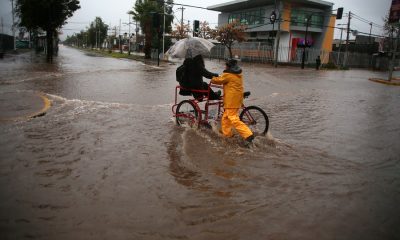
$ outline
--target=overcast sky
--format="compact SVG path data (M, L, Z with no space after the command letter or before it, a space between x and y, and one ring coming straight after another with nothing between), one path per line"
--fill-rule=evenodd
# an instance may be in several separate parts
M128 22L128 16L127 12L133 8L135 0L80 0L81 8L75 12L73 17L68 20L69 24L63 27L63 35L59 36L64 40L67 36L84 29L98 16L102 18L104 22L112 27L119 26L120 18L122 23L121 32L128 32L128 26L123 24ZM382 29L378 28L375 24L383 26L383 17L388 14L391 2L391 0L327 0L334 3L334 8L343 7L346 14L350 11L368 22L373 22L372 34L382 35ZM185 22L189 21L193 24L193 20L208 21L212 27L218 23L218 12L189 7L185 7L183 17ZM231 1L232 0L173 0L177 3L202 7L206 7ZM4 30L11 24L7 22L10 15L7 10L7 5L11 7L10 0L0 0L0 13L3 20ZM352 19L351 24L351 29L356 29L361 32L369 33L371 26L367 23L356 19ZM181 20L181 10L176 9L180 6L174 6L175 21ZM335 23L339 24L347 23L347 18L343 18ZM336 29L335 38L340 38L340 31Z

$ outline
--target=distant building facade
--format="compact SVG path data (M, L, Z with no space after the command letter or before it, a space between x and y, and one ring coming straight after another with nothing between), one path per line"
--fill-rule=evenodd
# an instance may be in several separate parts
M298 50L304 47L316 49L326 52L331 52L334 35L334 31L336 16L332 13L333 9L333 3L319 0L235 0L229 2L211 6L208 9L221 12L218 17L218 25L220 26L235 21L239 21L247 26L247 41L252 42L258 42L275 47L277 31L280 29L280 39L279 44L280 48L286 48L291 50L286 51L285 55L279 55L280 61L292 61L298 54ZM275 11L276 18L281 18L280 25L278 20L271 24L271 17Z

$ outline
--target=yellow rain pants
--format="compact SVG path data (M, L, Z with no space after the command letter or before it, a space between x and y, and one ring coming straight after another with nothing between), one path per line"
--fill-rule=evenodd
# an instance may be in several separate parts
M224 109L224 113L221 120L221 128L223 135L227 137L233 137L232 128L235 128L238 133L245 139L252 135L252 131L248 128L248 126L241 121L240 120L238 113L239 109L237 108L227 108L229 109Z
M242 74L237 74L225 72L219 77L213 77L211 81L214 85L215 84L223 85L224 95L223 94L224 108L224 113L221 120L221 130L224 136L229 137L233 137L232 128L235 128L238 133L245 139L253 134L251 130L240 120L238 113L239 109L242 105L243 101L243 78Z

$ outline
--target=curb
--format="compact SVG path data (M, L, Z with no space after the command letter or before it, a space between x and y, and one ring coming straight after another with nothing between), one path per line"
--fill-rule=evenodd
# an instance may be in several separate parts
M43 102L43 107L39 110L32 113L16 117L0 118L0 121L12 121L25 120L38 117L44 116L49 108L51 107L51 103L49 99L46 97L44 93L38 92L40 93L35 93L34 95L41 98Z
M41 97L43 101L44 105L43 108L36 112L27 116L27 118L33 118L37 117L44 116L49 108L50 108L51 104L50 100L42 93L38 93L37 96Z
M391 81L386 80L377 78L369 78L369 80L375 82L385 84L385 85L400 86L400 81L399 81L396 79L394 79ZM396 81L393 81L394 80Z

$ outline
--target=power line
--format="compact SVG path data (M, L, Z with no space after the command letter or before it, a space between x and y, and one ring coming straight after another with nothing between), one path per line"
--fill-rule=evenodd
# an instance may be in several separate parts
M172 5L176 5L188 7L196 8L212 11L213 11L215 10L211 10L207 8L196 6L183 4L177 3L172 3Z
M364 23L368 23L368 24L372 23L372 25L376 27L382 28L384 27L378 24L368 20L356 14L355 15L352 11L352 16L353 16L357 19L364 22Z
M91 22L92 21L82 22L68 21L67 20L67 24L87 24Z
M384 27L378 24L368 20L358 15L351 12L351 17L366 24L373 26L376 28L381 28L383 29ZM203 7L191 5L186 4L176 3L169 4L169 3L164 1L164 4L168 4L174 6L175 5L188 7L202 9L210 11L215 11L210 9ZM320 16L325 17L331 17L333 13L321 12L314 12ZM272 23L265 23L257 25L248 28L246 29L251 29L256 28L267 25L269 25ZM285 21L293 23L302 23L302 22L291 20L293 19L287 20L281 18L283 22ZM251 16L260 18L261 19L267 19L270 17L266 16L260 16L248 15L247 13L247 16ZM68 24L86 24L89 22L68 22ZM337 29L341 29L341 28L334 26L326 26L322 25L322 27L327 27ZM182 22L177 17L173 14L175 21L176 19L178 22ZM315 24L309 23L309 26L316 26L321 27L321 25L317 25ZM286 10L289 9L284 7L283 10ZM347 15L348 16L350 14L345 14L345 16ZM67 30L71 30L69 29L64 29Z

